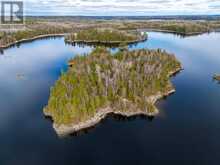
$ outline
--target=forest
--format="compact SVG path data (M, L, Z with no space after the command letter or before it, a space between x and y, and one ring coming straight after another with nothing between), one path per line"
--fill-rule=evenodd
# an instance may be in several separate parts
M220 21L215 21L199 20L195 21L183 20L162 20L164 21L156 20L154 21L142 19L144 20L126 19L121 20L113 19L108 20L102 19L90 19L84 18L78 19L73 17L69 18L56 17L56 18L51 17L45 18L32 17L28 17L24 25L24 28L18 29L14 31L10 31L10 27L4 27L4 29L9 29L0 32L0 47L2 48L7 47L16 42L25 39L30 39L42 35L64 34L69 34L67 40L71 41L76 40L86 40L111 41L121 41L132 40L136 39L140 40L139 35L130 33L131 30L135 31L139 29L164 30L165 31L175 33L182 35L191 35L214 31L220 29ZM106 29L104 30L98 30L96 29ZM77 36L73 35L77 33Z
M49 115L57 125L64 124L66 125L79 123L94 117L97 112L106 107L111 107L112 111L128 112L131 111L141 111L150 113L155 111L153 103L149 101L148 97L171 90L173 87L169 80L170 73L181 68L180 62L176 59L174 55L168 53L163 50L149 50L125 51L120 51L115 54L111 54L106 48L98 47L90 54L74 57L71 61L72 66L68 70L67 72L63 73L59 79L51 90L50 96L48 104L44 109L44 113Z
M168 20L164 21L142 21L126 22L119 28L122 29L126 30L131 29L142 29L146 28L147 29L162 30L167 31L174 32L178 34L186 35L190 35L208 32L212 31L219 28L220 26L220 22L218 21L187 21L171 20L173 21Z
M127 43L136 41L141 40L141 36L137 33L133 33L125 31L122 31L110 29L88 29L86 30L82 30L77 33L75 33L71 34L66 37L66 41L70 41L75 42L79 41L88 42L104 42L102 43L117 42L121 43L125 42Z

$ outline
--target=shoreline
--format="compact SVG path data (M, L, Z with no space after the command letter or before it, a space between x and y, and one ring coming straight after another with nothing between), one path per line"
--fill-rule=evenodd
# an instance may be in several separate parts
M51 34L39 35L31 38L23 39L16 41L13 42L6 45L0 45L0 49L4 49L9 48L12 46L15 46L16 44L20 44L24 42L33 41L39 39L50 37L62 37L66 35L68 33L59 33L61 34L57 33L59 34Z
M74 41L69 40L65 40L66 43L69 44L79 43L86 44L97 44L110 45L114 45L112 44L118 45L122 43L129 44L134 44L140 42L146 41L148 38L148 36L146 37L131 41L107 41L91 40L87 40L89 41L83 40L72 40Z
M149 31L154 32L160 32L169 33L185 36L189 36L200 35L206 33L215 32L215 30L210 31L198 32L194 32L186 33L180 32L169 30L159 29L143 28L140 30L145 30L149 32Z
M69 33L59 33L57 34L50 34L40 35L30 38L23 39L12 42L5 45L0 45L0 49L5 49L15 45L18 44L25 42L32 41L43 38L50 37L62 37L68 34ZM148 38L149 37L144 37L146 38L138 40L127 42L115 41L111 42L101 41L88 41L78 40L74 41L66 40L64 41L68 44L80 43L87 44L96 44L94 43L101 44L121 44L119 43L134 44L140 42L146 41ZM169 33L186 36L200 35L206 33L214 32L218 32L218 31L214 29L210 31L202 32L198 32L186 33L178 32L170 30L156 29L140 28L142 29L135 29L138 30L145 30L149 32L149 31L156 32L160 32Z
M146 100L154 106L155 110L154 112L142 111L139 110L134 112L128 112L114 111L112 108L108 107L101 109L91 118L85 121L81 122L77 124L69 124L67 125L63 124L59 125L53 122L53 127L55 131L59 137L64 137L70 134L75 133L76 133L83 130L88 129L97 125L109 115L111 114L124 116L125 117L131 117L140 115L144 115L148 117L156 116L159 112L159 111L155 106L156 102L161 99L174 93L176 91L173 86L170 90L163 93L159 92L156 94L151 96ZM172 72L171 71L168 75L169 78L183 70L181 66L180 68L178 68ZM51 113L47 113L43 112L46 117L52 118L50 114Z

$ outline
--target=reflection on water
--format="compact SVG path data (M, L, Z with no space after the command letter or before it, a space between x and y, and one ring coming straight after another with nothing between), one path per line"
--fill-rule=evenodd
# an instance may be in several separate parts
M176 93L168 97L164 100L159 101L157 106L160 110L160 114L152 120L141 116L127 119L120 116L110 116L105 120L87 133L81 131L80 136L72 136L62 139L58 138L53 129L51 121L46 119L42 112L43 107L47 104L50 88L59 77L61 70L67 70L67 61L77 54L84 54L91 51L92 47L88 46L70 45L64 43L64 37L44 39L26 43L21 45L4 50L4 54L0 56L0 135L1 139L0 144L0 164L7 165L39 164L43 165L78 164L149 164L218 164L220 155L220 123L220 113L219 108L220 88L219 84L213 81L212 77L214 73L220 73L220 49L219 45L220 39L220 33L216 33L206 34L184 38L175 35L162 33L150 32L148 41L129 46L130 50L146 48L154 49L159 48L165 49L171 53L175 53L178 59L183 63L184 71L171 79L176 89ZM118 49L112 49L113 52Z
M91 132L96 130L94 129L100 125L104 124L106 120L108 119L113 120L119 122L124 122L122 123L136 120L143 120L147 121L152 122L155 117L154 116L138 115L130 117L126 117L121 115L117 115L113 113L111 114L110 114L106 117L107 119L103 119L101 122L94 126L92 126L89 128L84 129L77 132L75 132L69 135L72 136L81 136L85 134L91 133ZM67 136L63 137L63 138L67 138L65 137ZM50 119L49 119L50 121L52 120Z

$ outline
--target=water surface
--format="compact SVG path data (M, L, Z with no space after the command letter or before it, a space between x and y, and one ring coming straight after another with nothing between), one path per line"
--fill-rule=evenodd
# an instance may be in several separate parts
M220 73L220 33L214 33L184 38L179 37L173 34L150 32L148 41L130 46L131 49L151 48L149 49L160 48L165 49L169 52L175 54L182 63L185 70L172 79L172 81L177 91L174 95L170 96L165 100L160 101L157 106L160 110L160 114L151 121L146 118L138 118L127 120L116 120L111 116L86 134L85 133L79 136L72 136L62 139L58 138L53 130L51 121L44 118L42 110L47 103L51 86L53 85L60 75L61 71L67 69L66 62L71 58L77 54L82 54L90 52L92 48L87 46L81 47L77 46L65 45L63 38L38 40L5 50L0 56L0 151L0 165L22 165L26 164L35 165L48 165L97 164L104 165L139 164L143 165L150 164L197 164L201 165L205 164L212 165L219 164L220 158L220 85L212 80L213 73Z

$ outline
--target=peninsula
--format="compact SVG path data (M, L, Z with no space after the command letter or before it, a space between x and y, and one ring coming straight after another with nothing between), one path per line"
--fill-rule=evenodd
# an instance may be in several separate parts
M174 55L168 53L162 50L152 50L120 51L113 55L106 48L98 47L90 55L78 56L74 57L71 61L72 67L69 68L67 72L62 74L55 86L51 88L51 92L48 104L44 109L44 114L53 119L53 127L59 136L64 136L93 126L97 124L109 114L119 114L125 116L143 115L152 116L157 115L158 111L154 105L157 100L176 91L169 80L170 76L181 70L181 65Z

